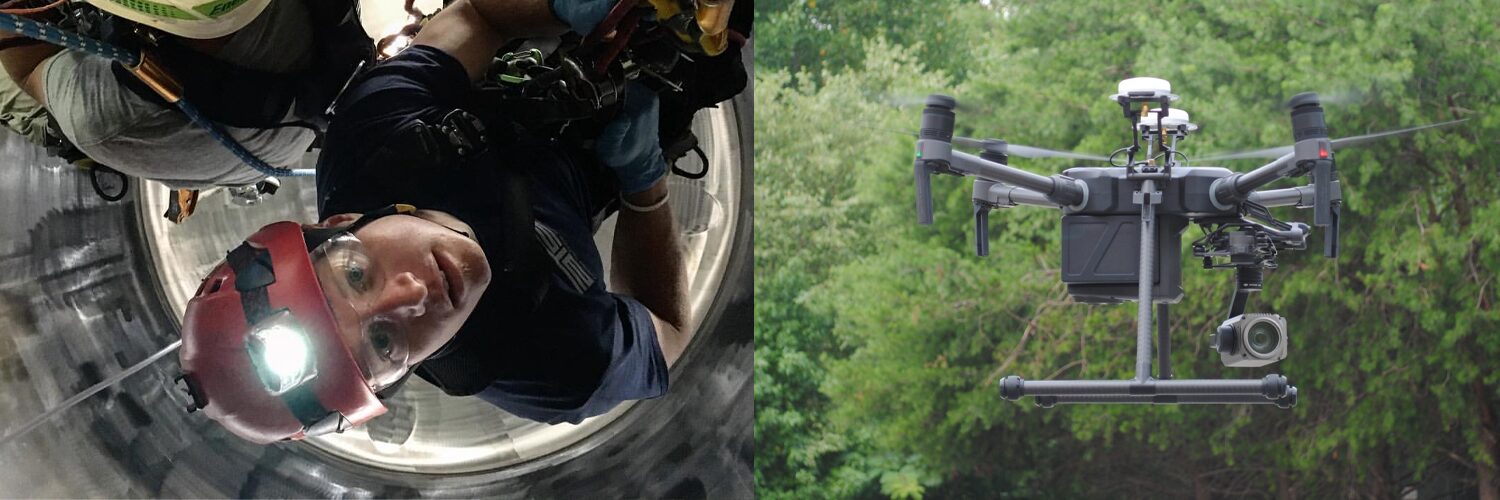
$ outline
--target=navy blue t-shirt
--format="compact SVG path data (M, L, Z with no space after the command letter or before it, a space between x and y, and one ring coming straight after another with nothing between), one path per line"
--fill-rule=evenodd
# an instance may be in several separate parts
M424 362L415 373L451 394L477 396L515 415L546 423L575 422L608 411L622 401L658 397L667 391L668 371L647 309L634 299L606 292L601 259L591 236L606 201L614 196L612 176L594 160L547 140L511 137L470 160L439 165L414 152L402 138L418 120L436 124L453 109L467 108L474 93L459 61L438 49L418 45L370 69L341 99L317 167L320 216L365 212L396 202L449 212L472 226L496 277L445 353ZM539 302L523 300L501 272L496 256L502 254L506 238L519 234L535 240L532 264L545 291ZM502 168L519 173L517 182L527 190L534 228L523 233L502 230L506 206L503 202ZM492 135L511 129L489 116L485 124Z

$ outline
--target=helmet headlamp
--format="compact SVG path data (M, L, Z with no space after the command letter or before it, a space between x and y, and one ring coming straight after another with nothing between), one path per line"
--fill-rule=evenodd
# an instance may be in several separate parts
M312 344L305 331L298 326L288 310L282 309L268 317L254 328L246 340L246 346L256 373L270 394L279 396L300 386L317 376L317 371Z
M368 313L381 285L379 269L352 232L382 216L413 213L411 205L393 205L368 213L349 228L308 228L291 221L269 224L250 236L207 275L189 303L183 319L180 380L193 398L191 409L200 410L238 436L257 443L299 439L358 426L388 410L375 392L400 381L409 357L399 324Z

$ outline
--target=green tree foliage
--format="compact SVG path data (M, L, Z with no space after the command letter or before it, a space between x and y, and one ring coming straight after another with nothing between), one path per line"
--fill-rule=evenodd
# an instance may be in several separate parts
M940 0L917 2L891 2L872 0L771 0L758 2L756 7L757 41L756 55L758 66L785 69L794 77L817 77L824 69L837 70L859 65L866 53L862 47L867 39L883 38L899 45L914 47L916 55L926 68L960 74L966 71L968 55L981 40L969 38L969 34L986 32L998 27L999 18L994 12L972 9L969 2L954 0ZM893 19L906 21L889 22Z
M1496 304L1500 251L1500 106L1500 1L1462 2L1040 2L946 3L892 7L880 2L764 3L758 7L756 306L757 487L768 498L964 496L1400 496L1408 491L1498 494L1480 481L1499 476L1500 312ZM912 213L911 140L887 130L915 130L920 108L891 106L888 96L949 92L971 106L958 112L959 134L1106 154L1129 140L1118 107L1103 98L1126 76L1166 77L1202 130L1185 145L1189 155L1291 143L1283 99L1306 89L1324 93L1333 135L1346 136L1465 117L1465 125L1338 152L1344 191L1344 255L1336 261L1321 258L1316 231L1311 251L1285 253L1250 308L1288 316L1292 330L1290 358L1264 369L1224 369L1202 340L1223 318L1232 278L1185 258L1185 300L1172 311L1178 377L1243 378L1283 372L1302 390L1298 408L1081 406L1044 410L998 399L998 377L1123 379L1133 375L1135 305L1089 306L1072 303L1058 279L1058 212L1023 208L992 214L990 258L973 257L968 180L935 178L937 224L918 227ZM1059 172L1071 163L1016 159L1013 164L1041 173ZM1308 220L1307 210L1275 209L1284 220ZM807 57L815 47L838 49L814 63ZM1259 165L1254 161L1224 165L1242 171ZM1201 233L1190 226L1184 246Z

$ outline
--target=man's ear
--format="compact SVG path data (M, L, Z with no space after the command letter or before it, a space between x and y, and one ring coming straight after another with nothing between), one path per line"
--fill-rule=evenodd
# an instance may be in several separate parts
M317 228L328 228L351 224L360 218L362 214L350 213L343 213L327 217L317 224L304 224L304 227Z

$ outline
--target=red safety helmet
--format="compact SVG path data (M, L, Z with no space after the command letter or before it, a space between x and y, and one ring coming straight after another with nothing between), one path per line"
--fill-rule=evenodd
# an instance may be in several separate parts
M336 319L315 271L309 252L335 233L350 232L382 216L413 211L409 205L395 205L367 214L348 229L307 229L290 220L267 225L250 236L206 277L187 306L182 331L181 365L184 372L178 380L194 401L190 411L200 409L231 432L247 440L263 444L283 440L297 440L329 432L340 432L361 424L387 411L340 335Z

